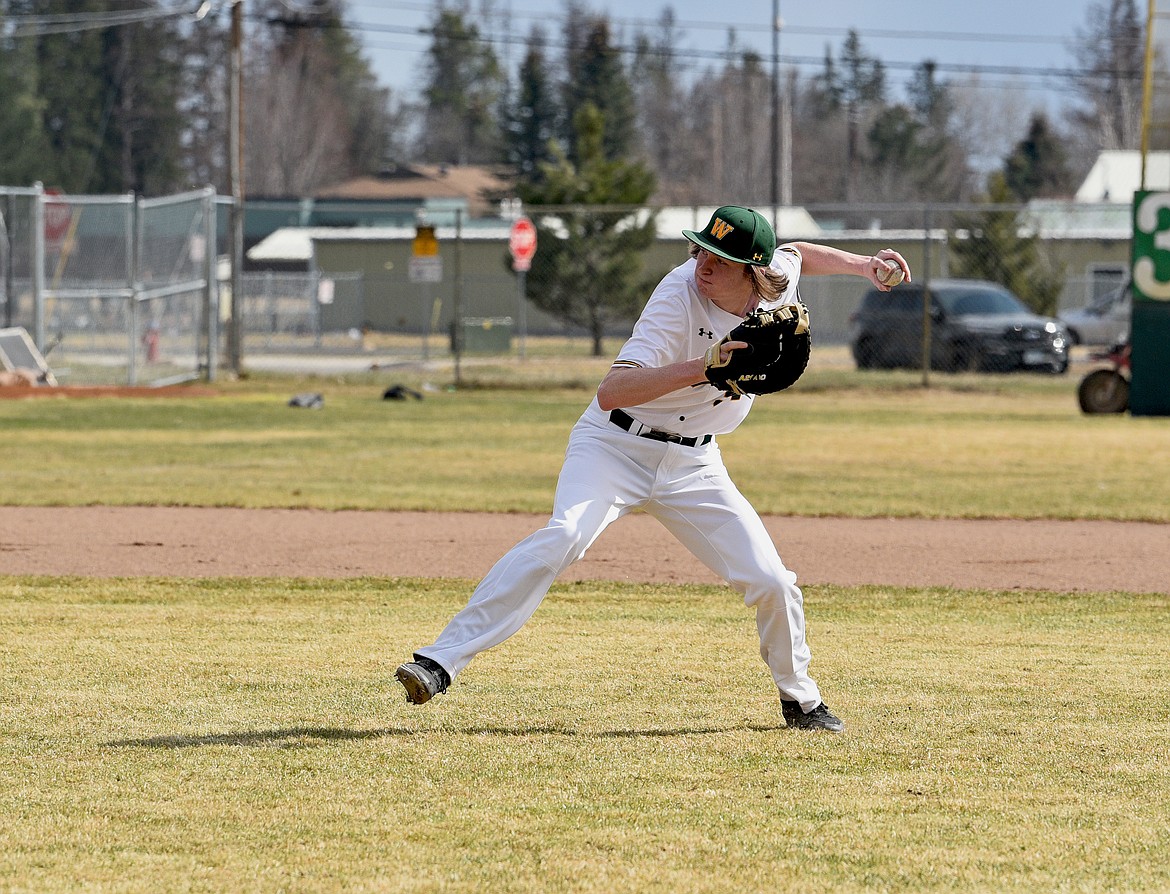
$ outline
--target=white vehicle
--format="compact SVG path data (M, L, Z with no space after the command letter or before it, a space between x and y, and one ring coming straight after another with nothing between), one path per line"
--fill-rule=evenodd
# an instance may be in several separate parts
M1132 304L1132 295L1129 283L1121 287L1101 295L1086 307L1060 314L1061 321L1065 324L1073 344L1100 346L1108 347L1129 339Z

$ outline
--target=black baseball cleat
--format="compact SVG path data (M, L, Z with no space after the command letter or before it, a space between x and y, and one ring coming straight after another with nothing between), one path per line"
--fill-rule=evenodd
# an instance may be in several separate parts
M396 677L405 689L408 703L424 704L436 695L446 692L450 683L450 677L443 667L431 659L415 654L415 661L403 664L396 670Z
M793 729L820 730L838 733L844 731L844 723L829 710L824 702L819 703L816 707L807 713L803 712L797 701L782 700L782 712L788 728Z

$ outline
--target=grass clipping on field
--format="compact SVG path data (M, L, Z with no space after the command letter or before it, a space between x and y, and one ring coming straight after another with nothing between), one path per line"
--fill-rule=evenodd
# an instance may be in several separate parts
M0 889L39 891L863 891L1166 890L1170 885L1170 781L1166 758L1169 616L1166 596L812 587L805 594L814 672L831 707L848 722L844 736L787 731L780 721L775 690L758 655L754 619L733 591L717 587L560 584L518 636L476 660L447 695L422 708L406 705L392 676L394 666L431 638L467 598L468 584L449 581L117 581L0 577L3 676L0 685Z

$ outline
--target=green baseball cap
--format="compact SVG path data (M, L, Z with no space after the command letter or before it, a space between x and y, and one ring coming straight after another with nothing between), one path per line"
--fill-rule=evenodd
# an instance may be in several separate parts
M768 266L776 249L776 237L770 224L759 212L742 206L729 205L717 208L705 229L698 233L683 229L682 234L689 240L711 253L734 262L758 266Z

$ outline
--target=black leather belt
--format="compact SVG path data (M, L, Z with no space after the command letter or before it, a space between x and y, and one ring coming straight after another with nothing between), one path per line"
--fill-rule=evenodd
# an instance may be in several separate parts
M623 430L634 433L639 436L659 441L679 444L686 447L702 446L708 444L714 438L710 434L694 437L684 437L680 435L646 427L620 409L616 409L610 413L609 420ZM641 431L634 431L635 427L640 427Z

